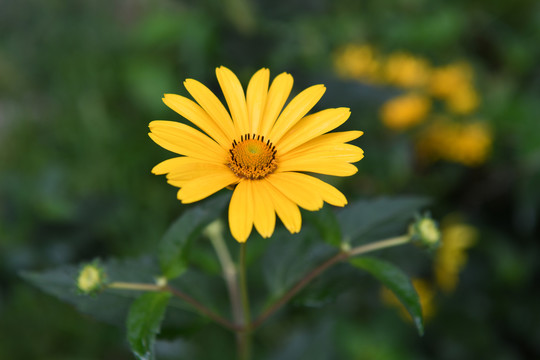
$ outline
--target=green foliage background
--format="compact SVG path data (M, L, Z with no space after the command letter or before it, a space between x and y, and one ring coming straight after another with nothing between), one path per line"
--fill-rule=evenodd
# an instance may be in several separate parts
M166 0L60 1L0 2L0 268L0 359L132 359L123 329L94 320L24 282L18 273L103 257L133 257L155 252L157 242L184 208L175 198L175 189L150 173L150 168L170 155L149 140L147 124L153 119L180 119L160 101L163 92L186 94L181 81L192 77L217 90L214 68L223 64L233 70L245 85L257 68L268 67L274 76L285 70L294 76L296 93L311 84L324 83L328 89L318 108L350 106L353 114L345 127L366 131L356 143L367 152L354 178L333 180L352 201L381 195L414 194L432 197L435 218L457 210L481 231L456 292L438 297L436 316L427 323L423 338L379 299L379 285L366 276L333 285L347 290L334 300L316 290L327 289L330 284L314 284L310 300L297 302L260 330L255 342L266 349L275 349L268 358L315 359L531 359L540 357L539 259L540 161L540 67L540 4L536 1L444 1L412 0L374 1L329 0L253 1L242 0L174 1ZM386 51L406 50L442 65L462 58L472 62L483 101L479 113L494 129L494 149L486 164L473 168L447 163L416 167L407 133L398 136L384 129L377 117L377 108L393 91L337 79L331 62L334 51L349 42L371 43ZM217 326L193 322L181 331L182 340L162 339L157 345L159 359L190 358L190 343L211 344L207 359L221 358L233 339ZM383 254L413 275L429 271L429 259L412 251L393 249ZM336 268L327 278L340 279L342 269ZM253 272L253 278L266 276L261 272ZM271 246L279 254L279 243Z

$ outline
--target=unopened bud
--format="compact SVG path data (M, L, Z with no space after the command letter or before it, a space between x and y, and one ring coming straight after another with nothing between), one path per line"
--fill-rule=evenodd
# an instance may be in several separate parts
M103 289L106 283L106 276L105 272L103 268L97 260L93 262L85 265L81 268L77 280L77 287L79 291L83 294L94 294L98 292Z
M415 222L410 225L409 230L409 234L411 241L417 245L430 249L434 249L438 247L440 243L441 235L439 228L436 222L428 215L419 216Z

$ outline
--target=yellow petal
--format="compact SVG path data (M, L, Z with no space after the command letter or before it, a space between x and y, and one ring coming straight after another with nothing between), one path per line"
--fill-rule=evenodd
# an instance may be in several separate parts
M232 142L232 134L227 134L225 129L221 127L219 123L217 123L198 105L189 99L179 95L173 94L165 94L162 100L166 105L191 122L209 135L221 145L227 149L229 148Z
M252 182L251 180L246 180L240 182L236 187L233 193L229 207L229 224L232 236L239 242L244 243L248 238L252 229L254 217Z
M331 185L315 177L300 173L290 173L292 178L301 186L305 188L309 188L317 192L322 198L326 202L332 205L337 206L345 206L347 203L347 199L341 192Z
M167 178L172 185L181 187L186 182L196 178L219 172L230 171L230 170L225 164L220 164L212 163L189 157L179 157L177 158L169 159L155 166L152 170L153 173L158 175L168 173Z
M275 123L269 135L269 137L274 144L278 143L282 136L294 125L308 112L312 109L315 104L320 100L325 91L324 85L314 85L303 91L294 98L291 101L283 111Z
M304 187L300 181L298 181L297 173L286 172L288 173L276 173L267 177L268 181L277 189L292 201L301 207L312 211L319 210L323 205L323 200L320 194L312 188Z
M224 133L230 136L235 133L235 128L232 120L229 114L223 105L213 92L208 89L205 85L193 79L186 79L184 85L193 98L195 99L208 114L224 131ZM242 134L237 134L238 138Z
M322 146L334 145L341 144L354 140L364 134L362 131L346 131L344 132L336 132L322 135L315 138L297 147L288 153L293 154L301 152L318 148ZM285 152L281 152L278 148L278 154L285 154Z
M247 105L249 118L251 126L250 127L249 133L259 134L259 127L261 123L266 104L266 100L268 93L269 79L270 73L268 69L264 68L256 72L250 80L247 90Z
M276 146L281 153L285 153L306 142L316 137L326 133L336 128L345 122L350 117L350 110L347 108L338 108L336 109L327 109L304 117L285 134Z
M211 163L194 158L188 157L177 157L163 161L154 167L151 171L153 174L160 175L170 173L180 173L186 171L191 171L188 167L203 168L209 166L219 166L222 164Z
M277 214L280 218L286 228L292 233L296 233L300 231L302 222L301 215L300 211L297 205L284 195L278 190L266 179L265 179L260 182L264 182L272 200L275 209Z
M183 202L181 203L192 203L203 199L228 186L237 182L239 180L228 168L227 171L221 171L193 179L193 180L184 183L177 193L177 198Z
M292 89L293 83L293 79L291 75L287 73L282 73L275 78L270 87L268 94L267 101L259 133L261 135L267 137L278 116L282 110L285 103Z
M216 69L217 78L222 90L230 111L237 133L246 134L250 131L247 107L243 88L240 82L234 73L228 69L222 66L222 67Z
M211 162L218 162L225 163L227 154L226 151L215 142L199 131L191 127L181 123L169 121L152 121L149 125L151 132L149 135L157 144L170 151L180 154Z
M341 144L336 144L322 145L318 147L309 149L290 152L279 157L280 161L280 164L286 167L290 161L297 161L315 159L322 161L326 160L333 160L337 162L344 162L353 163L363 159L364 153L362 149L356 146L348 144Z
M288 172L292 171L307 172L336 176L350 176L356 173L358 170L355 165L345 162L336 162L335 159L330 158L322 159L305 158L303 159L293 159L279 165L277 171L280 172Z
M275 213L274 206L265 182L261 181L254 181L252 184L253 194L254 216L254 223L255 227L262 237L268 238L273 234L275 226Z

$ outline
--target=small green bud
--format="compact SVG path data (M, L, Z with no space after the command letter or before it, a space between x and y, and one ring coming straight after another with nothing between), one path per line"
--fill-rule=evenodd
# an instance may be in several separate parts
M340 245L341 250L346 253L347 253L351 250L351 246L349 242L347 241L343 241Z
M86 264L82 267L79 273L77 280L77 287L80 293L93 295L103 289L106 284L106 274L104 270L99 261L95 261L91 263Z
M410 225L409 230L409 235L412 242L417 245L430 249L434 249L438 247L440 243L441 237L441 233L437 224L427 213L423 216L418 216L416 221Z
M167 286L168 282L167 278L163 276L159 276L161 277L156 277L155 280L156 285L160 287L164 287Z

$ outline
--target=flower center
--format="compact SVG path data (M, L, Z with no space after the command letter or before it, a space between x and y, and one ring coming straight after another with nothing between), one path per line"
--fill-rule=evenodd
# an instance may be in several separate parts
M269 174L270 174L276 169L277 165L275 157L276 149L269 140L264 141L264 136L252 134L241 135L240 142L233 141L232 145L232 149L229 150L230 156L227 164L234 174L242 178L256 180L265 178Z

